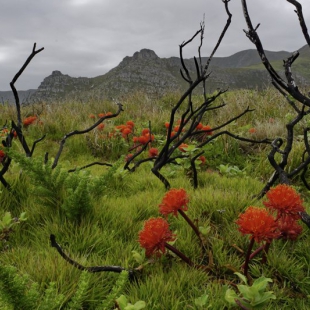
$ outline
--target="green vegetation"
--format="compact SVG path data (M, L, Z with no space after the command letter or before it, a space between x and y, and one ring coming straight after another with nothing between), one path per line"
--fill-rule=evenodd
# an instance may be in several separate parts
M149 99L139 93L122 99L123 111L118 117L105 119L103 128L97 128L83 135L76 135L67 139L57 167L51 168L59 147L59 142L67 133L87 128L99 119L98 113L116 112L117 106L112 102L74 102L22 106L22 117L37 115L37 120L22 130L29 145L47 133L46 138L37 144L32 158L25 157L19 142L14 138L10 151L2 146L1 150L13 159L5 178L10 184L10 190L0 186L0 309L170 309L238 309L235 299L256 309L263 304L263 309L306 309L310 307L310 246L309 229L302 223L304 230L297 240L292 242L280 240L272 243L268 251L266 264L261 264L261 254L250 260L248 268L249 280L242 276L245 256L250 240L241 235L235 222L239 214L252 205L262 207L264 202L254 198L264 186L273 171L267 159L269 144L252 144L222 135L203 147L205 161L197 159L198 168L198 189L192 187L188 163L184 160L164 166L161 172L170 182L173 189L185 188L189 198L187 215L198 225L203 240L207 245L207 255L201 255L201 244L191 228L181 216L169 218L170 229L177 237L170 244L190 258L195 265L208 265L209 269L195 268L186 264L171 251L158 258L147 258L138 241L138 236L146 220L159 217L158 208L166 191L160 180L151 173L152 161L144 161L132 171L124 169L126 155L136 152L132 139L150 125L155 138L150 146L160 149L164 142L171 109L180 96L176 93L157 99ZM214 128L242 112L247 106L256 109L224 127L239 136L255 139L286 137L285 124L293 111L280 94L272 89L262 91L246 90L228 92L217 98L215 104L227 103L225 107L209 111L200 122ZM127 270L120 273L81 271L62 258L50 244L50 234L55 235L64 252L83 266L122 266ZM296 142L287 167L291 169L302 156L302 143L297 138L310 121L305 118L296 127ZM14 106L4 105L0 107L0 124L16 119ZM304 200L304 205L309 212L309 195L297 177L292 181ZM116 127L129 121L135 122L130 135ZM194 141L188 146L192 156L197 154ZM148 147L138 158L149 159ZM128 277L128 270L134 270L134 278ZM102 164L83 168L94 161ZM201 102L201 97L195 96L193 102ZM18 223L12 219L19 215ZM3 140L7 133L2 129Z

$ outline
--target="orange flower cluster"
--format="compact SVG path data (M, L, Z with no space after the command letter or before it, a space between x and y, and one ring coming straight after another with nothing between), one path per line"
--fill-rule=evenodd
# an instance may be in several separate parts
M140 246L146 250L146 257L155 256L159 256L165 253L165 242L175 241L175 235L170 231L168 222L162 218L151 218L144 223L143 231L142 229L139 233L139 240Z
M171 137L172 137L179 132L181 124L181 120L178 120L177 123L176 127L175 125L172 131L171 132L170 138ZM165 124L164 124L166 129L168 130L168 127L169 129L170 124L169 122L165 122ZM185 130L182 128L181 132L182 132Z
M127 162L131 160L131 159L134 155L130 153L131 154L127 154L125 158L126 163Z
M134 123L134 122L130 120L131 121L127 121L126 124L122 124L114 127L114 130L107 134L107 137L111 138L118 137L120 132L123 138L128 140L129 135L133 133L135 124ZM104 113L100 113L97 115L101 118L112 114L111 112L107 112L106 114ZM105 128L105 124L102 123L97 126L97 129L101 131ZM88 117L93 118L95 118L95 116L96 115L92 114ZM104 138L104 136L100 136L103 138Z
M112 115L112 112L108 112L106 113L98 113L97 117L98 116L100 118L102 118L106 116ZM95 119L96 118L95 114L89 114L89 118L91 119Z
M2 137L6 137L8 135L9 131L7 128L3 128L0 132L0 136Z
M115 127L116 130L122 133L122 137L125 139L128 139L128 136L133 133L134 127L135 125L133 121L127 121L126 124L119 125Z
M196 126L196 130L203 131L207 132L206 133L206 135L213 135L212 128L208 125L204 125L201 123L200 123Z
M163 215L167 217L168 215L173 213L173 215L177 217L178 215L178 211L180 210L185 211L189 210L187 204L189 203L189 199L185 190L183 189L172 189L166 193L163 199L161 204L159 206L159 212Z
M199 158L199 160L200 160L202 165L204 165L206 163L206 159L205 156L201 155Z
M23 126L26 127L27 127L32 124L37 120L37 116L30 116L26 118L23 120Z
M266 196L268 200L263 202L264 205L271 210L277 212L277 219L284 215L289 215L295 219L300 219L299 212L305 212L305 209L303 205L303 201L298 193L291 187L284 184L280 184L275 187L271 189L267 192Z
M150 130L146 128L144 129L143 129L140 136L135 136L133 137L133 141L135 145L137 144L144 145L155 140L155 136L150 134Z
M279 237L280 235L276 228L278 228L274 218L266 209L250 206L244 213L240 215L236 223L239 226L238 229L243 235L248 234L250 235L250 239L254 239L255 241L259 243L263 241L271 242L271 240Z
M282 216L277 222L278 228L281 234L281 238L285 239L286 240L296 240L298 237L302 232L303 228L298 223L295 219L289 216Z
M254 128L250 128L249 131L249 133L253 134L256 133L256 129Z
M250 238L258 242L265 241L269 242L273 239L278 238L289 240L296 240L298 236L302 233L302 227L297 222L300 217L299 212L304 212L305 210L301 197L293 188L287 185L281 184L269 190L266 195L269 200L262 202L269 210L271 212L275 213L276 218L265 209L250 206L243 215L242 213L236 222L239 227L239 231L243 234L251 234Z
M186 147L187 149L188 145L184 143L180 144L182 145L179 145L178 149L182 152L186 152Z
M106 116L112 115L112 113L110 112L106 112L108 113L99 113L98 116L100 118L102 118Z
M0 132L0 137L5 137L9 134L9 130L7 128L3 128ZM14 138L17 138L17 133L13 128L11 132L12 133Z
M100 123L97 127L98 130L102 131L104 129L105 125L106 124Z
M150 148L148 154L148 155L151 159L151 157L156 157L157 156L159 151L158 150L157 148Z

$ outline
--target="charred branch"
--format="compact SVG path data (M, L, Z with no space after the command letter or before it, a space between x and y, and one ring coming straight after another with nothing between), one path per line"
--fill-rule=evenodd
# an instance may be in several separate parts
M21 68L16 74L10 83L10 86L14 95L16 107L17 115L17 125L20 129L22 125L21 117L20 104L18 93L15 87L15 84L18 79L24 71L31 61L35 56L37 54L44 50L44 47L39 49L40 50L36 50L36 43L34 43L33 48L31 53L24 64Z
M265 186L258 196L260 199L278 179L280 183L290 184L293 177L300 173L301 173L301 179L306 187L306 188L310 189L310 188L305 176L310 162L310 151L308 139L308 127L304 131L304 142L305 150L303 154L301 163L289 172L285 171L288 164L289 156L293 148L294 138L294 131L295 125L299 123L303 118L306 115L310 113L310 98L300 92L292 73L292 65L299 55L298 51L293 53L290 57L283 61L284 65L286 80L285 81L279 76L266 57L265 52L257 32L257 28L254 29L248 12L246 0L242 0L243 12L248 27L247 31L243 30L251 41L255 45L262 62L267 70L272 80L272 83L277 90L285 97L290 106L294 109L297 114L295 118L286 125L286 140L284 149L282 151L283 140L279 138L275 139L271 145L272 149L268 155L268 159L274 170L274 172ZM310 39L306 25L303 16L302 7L298 1L294 0L286 0L295 6L301 28L308 45L310 46ZM300 109L291 98L293 98L302 104L302 108ZM280 153L281 159L280 163L275 160L275 155Z
M69 257L62 249L60 245L56 242L56 238L55 235L51 234L50 237L51 246L56 248L58 252L67 262L75 267L80 270L87 271L92 273L101 272L113 272L120 273L125 270L129 271L130 276L132 277L133 275L133 270L128 270L123 267L119 266L99 266L87 267L80 264Z
M231 22L232 16L228 8L229 0L223 0L228 18L224 28L206 64L202 66L201 50L204 32L204 22L200 24L200 28L191 39L180 45L180 55L183 71L182 76L189 84L189 88L181 97L171 111L166 141L155 161L152 171L164 184L167 189L171 186L159 171L167 164L174 163L176 159L185 157L184 155L178 156L173 156L174 152L186 141L202 135L209 136L196 147L200 148L213 140L217 137L224 134L228 135L238 140L254 143L264 143L268 144L272 143L268 139L256 140L244 138L224 130L224 127L241 117L245 114L252 111L249 107L237 116L233 117L226 122L214 128L206 130L198 130L197 127L206 112L226 106L222 104L215 106L211 106L217 98L228 90L220 90L213 96L207 96L205 90L205 83L208 77L207 71L212 59L223 39ZM199 58L199 64L195 57L196 79L193 81L183 59L183 49L187 44L191 43L198 34L200 34L200 44L198 48ZM203 84L204 88L204 102L195 108L191 99L192 92L197 86ZM178 131L171 136L174 126L176 112L180 112L182 106L187 98L187 106L184 107L184 111L181 116L180 123ZM191 164L193 181L194 188L198 186L197 175L197 170L195 165L195 161L202 153L189 159ZM218 131L215 135L213 131Z
M294 5L296 9L295 11L298 16L300 25L304 36L306 41L310 48L310 38L306 24L304 19L302 10L302 6L298 1L294 0L288 0L286 1Z
M113 165L108 163L94 162L89 164L88 164L79 168L76 168L68 170L69 173L76 172L74 171L86 169L95 165L103 166L107 166L112 167Z
M247 0L241 0L242 4L244 17L248 27L248 31L244 30L245 34L256 47L256 49L260 57L263 64L274 82L278 84L278 86L284 90L288 93L295 99L309 107L310 107L310 99L306 96L301 93L298 88L292 87L289 83L284 81L276 71L270 63L266 55L261 41L257 33L258 26L255 28L253 27L247 6ZM298 3L297 0L293 2Z
M122 104L118 103L117 102L118 107L118 111L115 113L110 115L106 115L102 117L96 122L91 126L83 130L75 130L65 135L60 142L60 146L58 151L55 157L54 161L52 165L52 169L53 169L57 166L59 159L64 147L66 140L70 137L75 135L79 135L84 134L89 132L95 128L106 119L113 118L117 116L123 111Z

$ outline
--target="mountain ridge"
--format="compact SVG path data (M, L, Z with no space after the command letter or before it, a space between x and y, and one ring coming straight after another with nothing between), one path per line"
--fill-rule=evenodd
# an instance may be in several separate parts
M167 92L180 91L185 91L188 85L180 75L181 63L180 58L176 57L165 58L161 58L152 50L145 48L136 52L131 56L127 56L115 67L106 73L93 78L81 77L72 77L66 74L62 74L60 70L54 70L51 75L44 78L37 90L31 90L27 97L23 97L27 102L49 101L56 101L71 98L78 98L82 100L95 96L97 98L105 98L120 97L132 92L142 91L146 94L160 96ZM214 57L211 62L209 69L211 74L207 81L207 89L211 92L219 88L228 88L232 89L247 88L255 88L260 89L270 85L270 79L267 72L263 67L256 49L248 49L226 57ZM310 63L310 50L308 46L304 46L299 50L300 56L294 65L293 70L297 83L310 84L310 76L305 69L306 64ZM280 71L283 59L288 58L293 53L285 51L274 52L272 51L265 51L268 59L276 65ZM194 80L196 70L194 59L192 58L183 60ZM3 92L0 91L0 97L3 101L4 95L9 91ZM208 57L202 57L202 64L207 63ZM23 91L25 95L28 91Z

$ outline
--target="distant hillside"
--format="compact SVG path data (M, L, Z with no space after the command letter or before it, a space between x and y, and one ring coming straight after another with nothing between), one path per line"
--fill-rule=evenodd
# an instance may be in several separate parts
M0 91L0 100L1 104L3 104L7 102L11 102L10 103L14 102L14 96L12 91ZM18 91L19 98L21 103L27 102L31 96L33 94L38 90L32 89L29 90L23 91Z
M62 100L68 98L75 98L86 99L90 97L102 98L121 97L131 92L141 91L147 94L159 96L167 92L176 91L183 91L189 86L182 78L180 74L181 63L179 57L163 58L159 58L154 51L147 49L143 49L139 52L135 52L133 56L127 56L114 68L107 73L103 75L92 78L81 77L76 78L63 74L59 71L53 71L52 74L44 79L36 91L32 93L29 100L34 101L49 101ZM252 49L239 52L228 57L214 57L209 68L211 73L210 77L207 81L207 89L210 93L219 88L241 89L244 88L261 89L270 85L270 79L266 71L262 65L260 59L256 50ZM304 46L300 51L300 58L294 63L293 70L298 84L310 84L310 50L308 46ZM282 51L276 52L266 51L267 56L281 74L283 74L283 60L290 56L290 52ZM194 80L195 78L195 65L193 59L186 59L185 62ZM208 57L203 57L203 63L206 63ZM3 92L0 91L0 99ZM197 91L201 91L200 87Z

